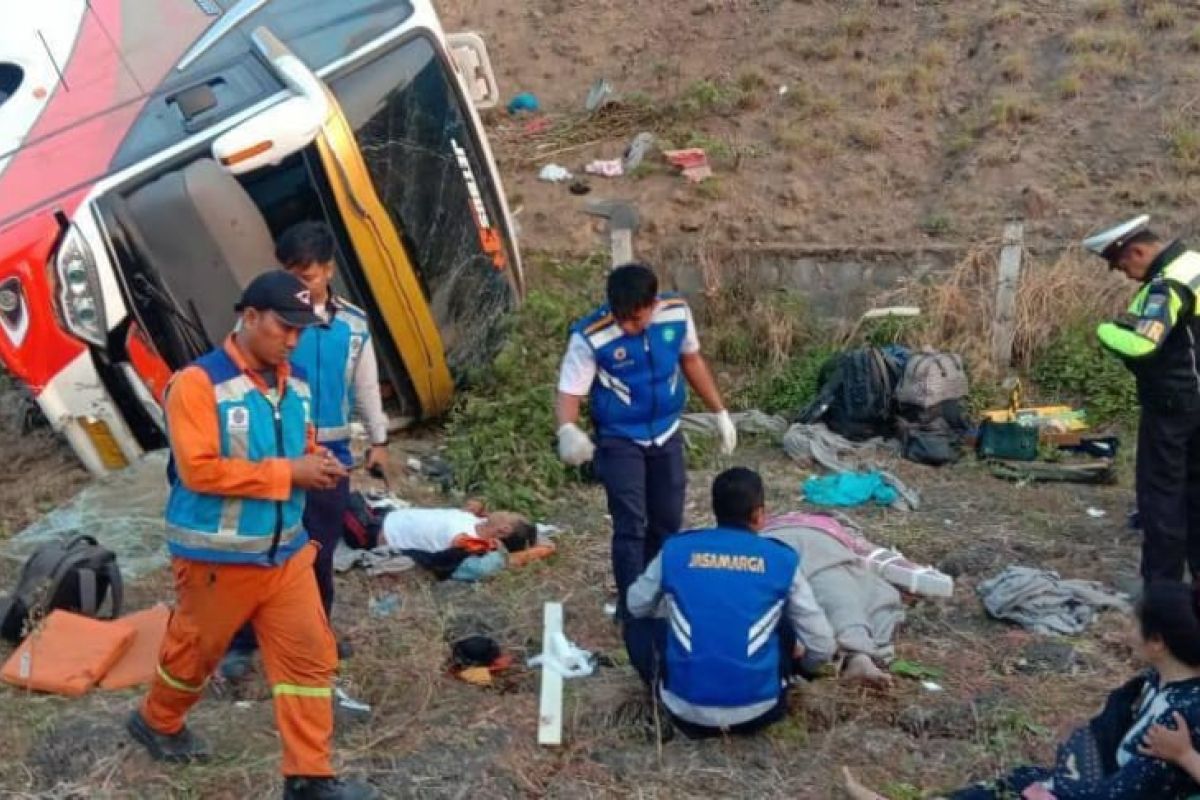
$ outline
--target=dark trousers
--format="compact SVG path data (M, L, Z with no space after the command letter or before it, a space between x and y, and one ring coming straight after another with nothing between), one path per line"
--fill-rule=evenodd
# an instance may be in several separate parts
M665 654L667 631L667 622L661 619L631 619L623 624L623 636L630 661L647 687L656 695L659 687L665 680ZM779 700L770 710L752 720L725 728L702 726L681 719L664 708L674 726L690 738L704 738L723 735L749 734L758 731L783 718L787 712L786 691L781 690ZM783 680L789 678L793 668L791 655L795 644L795 636L790 624L784 619L779 626L781 659L780 670Z
M314 570L321 600L327 619L331 619L331 612L335 594L334 585L333 556L343 531L343 519L349 500L350 491L348 478L343 478L333 489L307 492L302 522L311 539L320 545L314 565ZM246 652L258 649L252 626L248 624L240 629L232 641L230 649Z
M627 619L625 608L627 590L659 552L666 537L679 531L682 524L687 479L682 435L678 433L661 446L642 447L629 440L610 437L600 438L595 457L595 472L605 487L613 528L612 556L613 572L618 592L618 618Z
M1162 411L1144 408L1140 419L1136 463L1137 504L1143 533L1141 574L1145 580L1183 580L1186 563L1194 580L1200 578L1200 410Z

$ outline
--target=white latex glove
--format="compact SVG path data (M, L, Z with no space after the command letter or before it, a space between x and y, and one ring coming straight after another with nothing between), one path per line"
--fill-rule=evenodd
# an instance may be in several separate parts
M737 433L736 428L728 411L723 410L717 414L716 420L721 441L721 446L720 450L723 455L729 455L733 453L737 445Z
M563 462L571 466L579 466L593 458L595 447L589 436L574 423L566 423L557 430L558 448L558 455Z

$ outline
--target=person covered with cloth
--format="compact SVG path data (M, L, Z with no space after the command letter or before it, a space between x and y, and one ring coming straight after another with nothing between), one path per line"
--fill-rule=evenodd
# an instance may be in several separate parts
M1112 269L1141 284L1126 312L1115 320L1101 324L1096 331L1101 345L1122 360L1136 379L1141 415L1139 423L1136 464L1137 511L1143 534L1141 573L1145 580L1184 580L1185 566L1200 587L1200 370L1197 350L1200 331L1196 294L1200 286L1200 255L1178 241L1165 242L1149 226L1150 217L1143 215L1085 239L1084 248L1104 258Z
M811 675L832 658L836 645L830 623L817 603L801 569L798 554L784 543L758 535L766 520L763 482L758 474L747 468L734 468L717 475L712 487L712 505L717 527L678 534L667 539L660 553L628 590L627 605L633 619L625 627L626 646L633 666L666 710L669 721L690 737L753 733L786 715L786 691L793 671Z
M1200 740L1200 605L1190 585L1175 581L1157 581L1147 584L1135 610L1136 624L1131 627L1130 637L1136 656L1150 667L1110 694L1102 711L1059 746L1054 767L1023 766L995 781L977 784L948 794L949 800L998 800L1003 797L1033 800L1170 800L1200 793L1195 760L1186 755ZM1164 743L1164 729L1192 731L1187 747ZM880 796L849 779L847 790L857 800L877 800Z
M331 286L335 270L335 239L325 223L306 220L287 229L277 242L276 257L285 269L302 281L311 294L314 311L322 323L303 330L290 360L304 369L312 395L311 411L318 444L328 449L348 469L355 464L350 444L350 414L353 407L365 421L371 444L365 458L365 467L371 471L387 467L388 422L382 406L377 363L365 312L334 293ZM328 488L308 491L303 520L308 535L321 545L314 567L322 604L331 623L335 596L333 558L341 534L350 494L348 474ZM252 626L247 625L238 633L221 665L222 676L233 681L248 675L257 646ZM338 659L350 658L352 651L347 640L337 639Z
M333 723L332 684L337 662L334 639L321 605L313 568L319 545L310 541L301 520L306 491L328 489L345 477L346 470L334 455L316 446L308 411L311 396L302 370L289 367L289 357L303 329L318 322L305 284L285 272L272 270L249 282L238 305L239 325L222 346L175 374L166 392L165 412L171 453L166 524L177 598L161 647L157 675L141 705L128 718L127 731L156 759L180 763L208 759L208 747L184 724L187 713L198 700L236 630L249 621L257 633L274 699L276 721L283 749L284 797L296 800L355 800L377 796L368 785L336 779L331 762Z
M700 396L709 410L716 413L722 452L729 455L737 445L736 430L701 351L695 324L687 302L672 294L659 294L656 274L643 264L628 264L614 269L607 278L607 302L573 325L560 371L556 408L558 452L563 462L577 467L595 458L594 472L605 487L613 527L612 562L618 598L617 620L626 620L625 597L627 589L659 551L664 539L682 526L686 486L683 439L678 430L687 395L684 378ZM598 443L578 426L583 398L587 397Z

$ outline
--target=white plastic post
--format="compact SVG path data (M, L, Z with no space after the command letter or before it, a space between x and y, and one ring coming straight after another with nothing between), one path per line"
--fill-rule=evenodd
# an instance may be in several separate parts
M557 602L545 602L544 607L544 617L541 679L538 734L538 744L545 746L556 746L562 743L563 678L555 669L548 667L554 651L553 642L555 638L563 633L563 611L562 604Z

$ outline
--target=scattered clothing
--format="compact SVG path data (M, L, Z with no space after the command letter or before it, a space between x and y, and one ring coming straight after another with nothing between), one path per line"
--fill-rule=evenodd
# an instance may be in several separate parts
M344 572L357 568L363 569L371 577L388 574L396 574L410 570L415 566L416 562L399 551L384 545L371 550L353 549L341 543L335 552L333 559L333 565L336 572Z
M769 520L763 535L786 544L800 555L801 570L811 586L814 597L830 622L839 649L846 653L862 653L888 663L894 656L893 638L897 627L904 619L905 615L899 592L882 578L868 569L853 551L821 529L799 525L779 525L776 520Z
M539 179L546 182L559 183L568 181L573 178L573 174L566 168L556 164L547 164L539 171Z
M640 165L653 146L655 141L654 134L647 132L640 132L633 139L623 155L622 164L625 172L630 172Z
M664 151L663 155L671 165L681 169L681 174L691 182L701 182L713 175L705 150L698 148L686 148L688 149Z
M1056 572L1025 567L1010 566L998 575L981 583L976 589L988 613L995 618L1015 622L1034 633L1072 635L1079 634L1090 625L1098 611L1111 608L1128 612L1131 608L1125 595L1110 591L1099 582L1080 580L1062 580Z
M823 424L793 424L784 434L782 444L785 451L792 459L803 464L817 464L836 473L854 472L866 469L877 472L897 494L892 506L898 510L916 510L920 505L920 495L882 467L880 459L898 456L896 443L877 438L862 442L853 442L832 431Z
M470 556L461 561L449 577L454 580L469 582L478 581L498 573L506 567L507 560L503 551L497 550L482 555Z
M506 109L510 115L515 115L522 112L527 112L532 113L540 110L540 104L536 95L531 92L521 92L514 96L507 105Z
M731 413L730 417L738 431L749 434L765 434L780 440L788 428L788 423L783 417L766 414L756 409L751 411ZM688 413L681 416L681 426L685 432L714 436L719 435L718 414L708 413Z
M621 177L624 173L622 159L616 159L604 160L598 159L590 162L585 166L585 173L606 177Z
M826 476L812 476L803 483L803 493L807 502L824 506L853 507L872 502L884 506L893 505L899 496L878 471L865 473L842 473Z
M898 550L879 546L867 540L848 518L842 516L840 520L823 514L789 513L774 517L768 522L765 532L794 527L816 530L835 540L857 556L862 566L891 584L911 594L932 597L950 597L953 592L954 579L931 566L918 564L909 560Z

